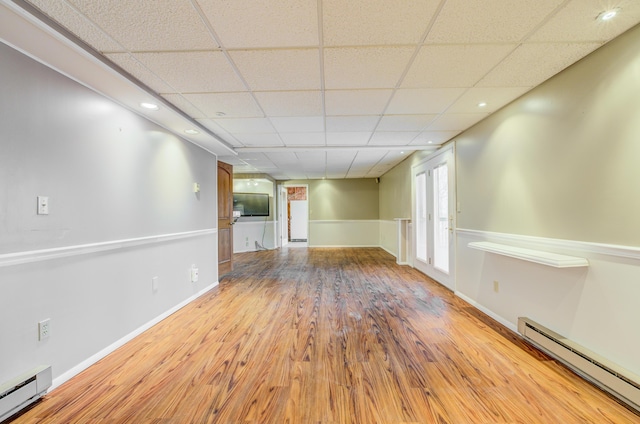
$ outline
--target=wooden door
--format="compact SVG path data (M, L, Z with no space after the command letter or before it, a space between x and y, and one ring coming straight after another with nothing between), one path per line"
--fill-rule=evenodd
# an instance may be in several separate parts
M217 180L218 196L218 279L233 270L233 219L232 215L233 205L232 193L233 189L233 166L222 162L218 162Z

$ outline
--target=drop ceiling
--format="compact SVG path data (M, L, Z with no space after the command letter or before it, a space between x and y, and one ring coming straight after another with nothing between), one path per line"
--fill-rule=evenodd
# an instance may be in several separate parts
M172 130L192 123L201 135L180 135L216 154L240 173L266 173L277 179L351 178L379 177L416 150L432 150L640 22L640 2L636 0L400 0L165 0L143 1L107 0L1 0L6 9L27 17L51 38L78 43L95 57L63 72ZM112 69L133 88L115 90L116 80L91 78L91 66ZM147 93L161 105L160 111L142 111L135 102L148 101ZM616 8L619 14L608 22L597 18L603 11ZM62 62L53 68L65 68Z

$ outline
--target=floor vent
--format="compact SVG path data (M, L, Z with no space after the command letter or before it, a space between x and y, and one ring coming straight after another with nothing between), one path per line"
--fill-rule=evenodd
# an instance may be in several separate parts
M615 396L636 410L640 412L640 377L622 369L599 355L527 318L518 317L518 331L529 342L562 362L578 374Z
M15 414L25 407L38 400L52 384L52 374L50 366L40 366L6 383L0 385L0 423Z

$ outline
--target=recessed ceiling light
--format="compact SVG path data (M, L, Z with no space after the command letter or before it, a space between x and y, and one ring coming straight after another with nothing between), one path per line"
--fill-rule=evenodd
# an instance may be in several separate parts
M431 144L434 142L431 140L430 140L426 143Z
M143 103L140 103L140 106L146 109L153 110L158 110L159 108L159 106L157 104L145 102L141 102Z
M226 115L226 113L219 111L221 112L216 112L215 115L219 117L222 117Z
M621 8L617 8L605 11L604 11L598 15L597 19L603 21L607 21L612 19L619 13L620 9Z
M480 102L479 104L478 102L478 107L486 107L487 105L487 103L485 102Z
M196 130L192 129L186 129L184 132L191 135L199 134L200 133Z

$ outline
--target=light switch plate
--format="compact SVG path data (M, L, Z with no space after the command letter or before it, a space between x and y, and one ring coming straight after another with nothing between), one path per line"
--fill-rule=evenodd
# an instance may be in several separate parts
M48 215L49 213L49 198L46 196L38 196L37 199L37 214L40 215Z

